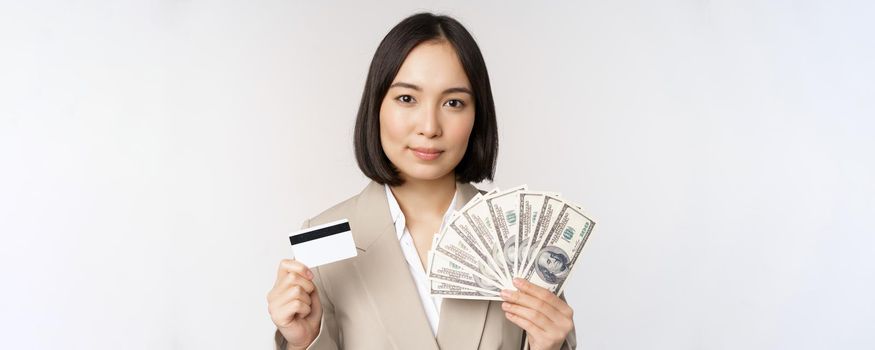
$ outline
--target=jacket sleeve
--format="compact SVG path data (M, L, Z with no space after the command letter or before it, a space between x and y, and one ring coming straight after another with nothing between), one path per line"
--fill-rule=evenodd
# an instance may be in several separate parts
M316 287L323 310L319 333L307 349L310 350L334 350L338 349L340 344L339 337L339 330L336 323L334 306L326 292L323 277L319 267L311 269L314 275L314 283ZM287 341L277 329L275 332L275 338L276 350L286 350ZM310 227L309 220L302 225L302 228Z

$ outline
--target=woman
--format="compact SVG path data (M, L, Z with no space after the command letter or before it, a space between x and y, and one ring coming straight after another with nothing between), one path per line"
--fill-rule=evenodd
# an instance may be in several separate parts
M513 281L518 291L501 291L505 302L432 298L429 294L429 282L424 269L432 240L450 214L478 193L470 183L493 178L498 143L494 106L487 71L479 48L464 27L453 18L422 13L403 20L384 37L372 60L355 127L355 150L357 162L364 174L373 180L361 193L329 209L303 224L307 227L348 217L359 256L311 269L292 259L280 261L276 282L267 296L271 318L277 327L275 337L277 349L520 349L526 341L532 349L575 348L572 310L565 301L546 290L522 280Z

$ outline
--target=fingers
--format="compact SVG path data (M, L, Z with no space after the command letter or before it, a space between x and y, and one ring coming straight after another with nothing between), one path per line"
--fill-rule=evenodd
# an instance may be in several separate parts
M519 290L525 294L533 297L552 307L552 309L560 313L566 317L572 317L573 311L567 303L548 290L523 279L515 278L513 283ZM529 305L533 307L538 305ZM534 307L540 310L540 307Z
M531 336L529 340L533 348L558 348L567 336L573 327L573 322L570 318L555 322L551 320L541 312L516 304L506 302L501 304L507 319L526 331Z
M270 309L278 309L296 300L300 301L309 307L312 296L316 294L316 288L310 277L306 277L301 273L312 275L308 268L299 262L289 259L281 261L277 280L274 286L267 295L267 299Z
M278 267L277 278L273 290L282 292L294 285L301 285L308 293L312 293L315 288L312 282L313 274L311 270L303 264L293 259L282 259Z
M289 289L294 286L301 286L308 294L313 292L315 286L313 282L309 279L297 273L291 272L277 281L277 286L281 289Z
M573 311L566 302L546 289L521 279L515 279L514 284L519 291L503 290L501 294L503 300L502 307L508 320L529 332L532 336L531 340L544 344L554 344L547 347L562 343L573 327Z
M274 301L278 305L283 305L289 303L294 300L299 300L303 302L308 305L312 305L312 299L311 295L306 292L303 287L299 286L293 286L289 292L284 294L277 297Z
M507 319L529 333L533 335L539 334L543 334L544 330L536 324L529 319L525 317L521 316L514 312L518 310L509 309L504 305L511 305L507 303L503 303L502 307L505 311L505 315Z
M509 304L521 306L527 309L534 310L537 312L545 315L553 322L561 320L564 316L554 307L547 302L526 293L517 291L503 290L501 293L501 297Z
M308 267L301 263L292 259L285 259L280 262L275 283L271 290L267 293L268 309L272 320L284 337L292 343L309 344L318 332L322 314L322 308L314 281L314 274Z
M526 320L532 323L539 329L549 329L554 323L554 321L538 310L527 307L521 305L508 302L502 303L502 308L505 312Z
M291 273L278 281L277 281L274 287L267 293L267 299L269 303L273 303L279 300L284 300L289 299L291 293L293 293L297 288L301 289L301 294L308 295L308 298L315 294L316 294L316 287L312 282L301 276L295 273Z
M268 296L268 310L274 323L282 327L288 326L295 318L305 318L312 312L312 299L310 294L306 292L305 288L299 285L294 285L283 292L271 291ZM317 293L312 294L317 296Z
M320 298L318 293L312 293L311 298L311 302L310 304L312 312L319 317L321 317L322 313L322 307Z
M270 310L272 320L277 326L284 327L288 326L295 318L303 318L307 316L311 313L311 306L299 300L293 300L291 302Z
M294 272L306 277L309 279L313 279L313 275L308 267L294 259L284 259L280 262L277 274L277 280L285 274L290 272Z

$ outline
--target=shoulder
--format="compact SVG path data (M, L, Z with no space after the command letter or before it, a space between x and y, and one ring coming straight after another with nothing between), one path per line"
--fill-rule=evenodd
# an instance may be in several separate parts
M355 210L360 194L357 194L349 198L338 203L305 221L304 225L302 225L304 228L319 225L321 224L339 220L344 218L348 218Z
M388 211L385 189L384 185L370 181L361 192L338 203L305 221L303 227L309 227L343 219L348 219L352 222L356 218L361 218L362 215L369 217L378 214L374 209L383 207ZM363 209L366 213L362 214Z

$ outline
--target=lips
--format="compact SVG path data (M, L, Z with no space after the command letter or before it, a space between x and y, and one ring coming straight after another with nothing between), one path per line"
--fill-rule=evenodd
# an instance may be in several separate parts
M410 149L416 157L425 160L433 160L438 158L444 151L438 149L432 148L410 148Z

